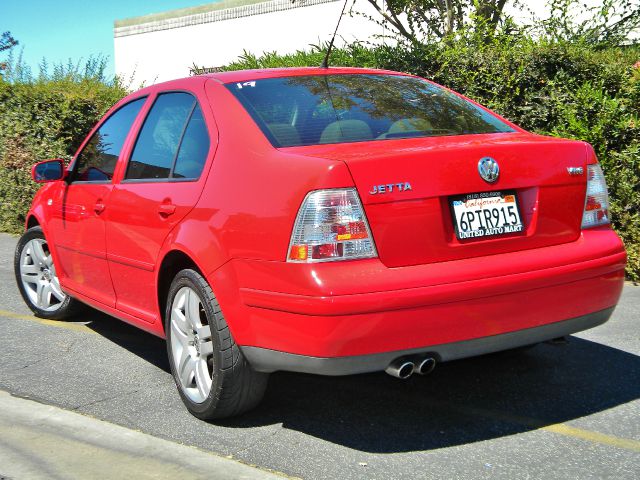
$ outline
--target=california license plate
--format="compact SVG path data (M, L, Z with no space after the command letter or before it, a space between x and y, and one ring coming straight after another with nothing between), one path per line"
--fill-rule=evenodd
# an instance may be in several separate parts
M522 223L518 206L517 196L515 190L504 191L473 193L449 198L456 235L459 240L496 236L514 233L522 232L524 228Z

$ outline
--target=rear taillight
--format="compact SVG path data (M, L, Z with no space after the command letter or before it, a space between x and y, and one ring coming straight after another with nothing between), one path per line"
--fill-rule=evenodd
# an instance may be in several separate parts
M608 193L604 174L599 164L587 165L587 184L585 204L582 222L582 228L588 228L611 223L610 222Z
M288 262L316 262L371 258L377 255L369 227L359 198L355 189L351 188L342 189L320 190L309 193L303 201L296 218L291 239L287 258Z

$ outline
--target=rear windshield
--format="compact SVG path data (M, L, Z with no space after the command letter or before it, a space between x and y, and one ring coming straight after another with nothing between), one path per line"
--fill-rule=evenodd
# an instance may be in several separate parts
M509 132L513 131L509 126L491 114L447 90L415 77L391 75L339 74L274 78L227 84L227 88L236 96L274 146L279 147L354 142L403 138Z

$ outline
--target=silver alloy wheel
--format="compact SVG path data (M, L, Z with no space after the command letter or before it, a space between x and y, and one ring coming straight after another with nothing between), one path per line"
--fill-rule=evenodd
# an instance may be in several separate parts
M67 297L62 291L55 269L50 251L48 251L46 240L37 238L29 241L22 250L20 258L20 274L23 287L31 303L41 310L48 312L54 312L60 308Z
M174 297L171 309L170 326L171 330L170 345L175 371L183 391L194 403L202 403L208 398L212 385L213 359L213 345L210 327L207 323L206 314L198 294L192 289L188 287L182 287Z

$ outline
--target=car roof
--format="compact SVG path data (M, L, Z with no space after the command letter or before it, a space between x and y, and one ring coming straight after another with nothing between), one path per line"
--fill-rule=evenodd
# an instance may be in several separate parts
M386 70L361 68L347 67L330 67L326 68L316 67L299 67L297 68L279 68L265 69L243 70L214 73L204 75L210 78L217 80L223 83L229 83L246 81L259 79L283 77L288 76L322 75L339 74L382 74L403 75L402 73Z
M302 68L284 68L262 69L242 70L212 73L197 75L155 84L141 89L131 94L128 98L130 99L141 95L159 91L173 90L178 90L208 80L213 80L224 84L271 78L295 76L316 75L361 74L408 75L402 73L388 70L345 67L331 67L327 68L315 67L304 67Z

